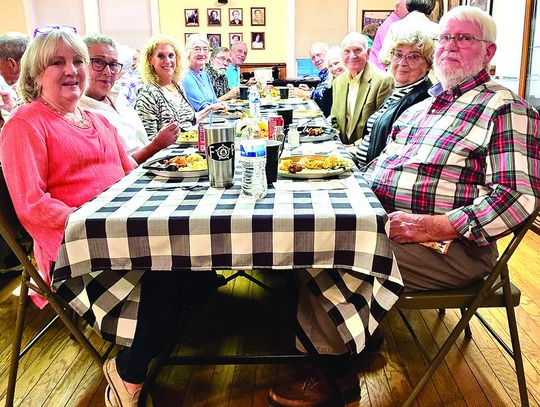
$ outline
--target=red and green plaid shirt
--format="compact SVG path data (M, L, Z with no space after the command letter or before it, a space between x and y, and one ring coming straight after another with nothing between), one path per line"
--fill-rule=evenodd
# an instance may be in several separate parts
M484 246L507 234L528 217L537 205L540 194L540 171L539 148L540 117L536 110L508 89L490 80L488 73L484 70L477 75L446 91L438 84L430 89L431 98L408 109L396 122L385 150L370 166L367 176L375 193L388 212L399 210L422 214L446 214L461 237Z

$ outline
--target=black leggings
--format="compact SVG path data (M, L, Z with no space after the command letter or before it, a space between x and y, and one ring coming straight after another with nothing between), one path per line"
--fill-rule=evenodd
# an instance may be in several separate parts
M120 350L116 358L118 373L123 380L130 383L142 383L146 378L148 366L152 359L158 355L172 339L179 326L183 305L183 301L187 301L190 310L205 302L209 295L213 293L220 284L215 272L160 272L150 271L144 273L141 279L141 295L137 319L137 326L131 347L125 347ZM181 293L185 293L184 298Z

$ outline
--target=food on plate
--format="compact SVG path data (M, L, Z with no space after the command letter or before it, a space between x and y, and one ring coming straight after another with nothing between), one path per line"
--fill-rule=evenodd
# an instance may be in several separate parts
M321 127L307 127L302 130L302 135L313 136L319 136L324 134L325 133L325 129Z
M280 160L279 171L293 174L305 171L326 171L337 170L342 168L347 170L352 168L354 164L349 160L332 155L328 156L312 156L297 158L284 159Z
M177 143L182 144L180 143L193 142L197 142L198 140L198 135L197 130L192 130L188 131L180 132L177 138Z
M173 171L198 171L207 169L207 161L203 157L196 153L188 155L180 155L166 158L156 162L151 165L153 168L162 170Z

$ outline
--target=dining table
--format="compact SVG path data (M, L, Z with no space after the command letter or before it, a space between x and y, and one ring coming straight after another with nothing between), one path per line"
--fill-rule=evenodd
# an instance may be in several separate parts
M242 167L237 159L233 187L227 188L212 188L207 177L191 178L173 178L159 176L140 166L70 215L65 226L65 234L53 272L53 289L60 290L71 306L106 339L129 347L135 333L137 308L140 297L140 280L143 273L157 271L193 272L224 269L243 270L255 269L292 271L300 276L334 322L344 342L353 353L360 352L373 332L400 295L404 286L388 238L389 221L385 210L356 166L327 179L280 176L277 181L269 186L266 197L257 200L241 195ZM298 148L286 148L283 157L307 154L336 155L348 159L348 153L337 137L317 143L302 143ZM158 154L184 154L193 151L196 147L173 145ZM318 113L312 117L323 126L329 126L327 119ZM293 104L308 109L317 109L309 101ZM306 117L295 117L295 121L306 121Z

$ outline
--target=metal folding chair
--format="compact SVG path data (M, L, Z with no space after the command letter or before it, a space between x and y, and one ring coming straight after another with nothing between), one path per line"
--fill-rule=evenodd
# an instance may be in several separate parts
M514 308L519 305L521 292L510 280L507 263L524 236L530 228L538 213L537 208L527 221L515 232L513 237L488 276L480 282L470 287L459 289L424 291L403 294L396 303L397 311L407 327L420 351L428 368L407 399L403 406L410 406L433 374L461 333L465 329L465 336L471 338L472 334L468 323L475 314L484 326L510 356L514 358L521 402L522 407L529 405L522 357ZM439 309L439 315L443 315L446 308L461 309L461 318L433 359L428 356L402 310L407 309ZM478 312L479 308L489 307L504 307L506 311L511 341L511 349L504 341Z
M0 233L23 266L22 279L20 287L19 303L13 341L5 406L9 407L13 406L19 361L24 355L52 324L59 317L75 338L90 355L95 362L101 367L105 358L112 346L108 348L104 355L100 355L81 330L73 321L68 305L56 294L49 287L42 278L38 271L30 260L25 250L15 238L23 228L16 216L0 165ZM25 319L25 312L28 299L28 292L29 288L46 298L56 314L55 318L21 350L21 346Z

